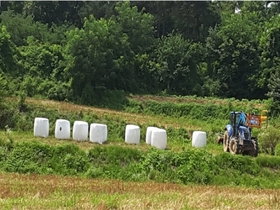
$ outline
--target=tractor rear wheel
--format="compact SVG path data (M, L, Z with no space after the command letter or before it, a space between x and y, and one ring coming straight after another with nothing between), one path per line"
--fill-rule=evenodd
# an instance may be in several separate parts
M257 157L258 156L259 148L258 142L256 138L252 138L252 148L250 152L250 155L253 157Z
M229 144L229 149L231 154L239 154L239 149L238 140L235 138L231 138Z
M229 143L228 139L229 139L228 131L225 131L223 141L223 148L224 152L229 152L229 144L227 143Z

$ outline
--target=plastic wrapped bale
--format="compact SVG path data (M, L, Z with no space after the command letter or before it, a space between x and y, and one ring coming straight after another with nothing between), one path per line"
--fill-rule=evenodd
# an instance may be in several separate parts
M206 139L206 132L202 131L194 131L192 135L192 146L196 148L198 148L205 147L206 145L207 140Z
M34 120L34 136L45 137L45 138L49 136L49 119L45 118L37 117Z
M75 121L73 127L73 135L72 135L74 140L79 141L87 141L88 139L88 123L83 121Z
M167 133L165 129L153 129L151 135L151 146L153 146L159 149L166 149L167 145Z
M103 124L96 123L92 123L90 126L90 141L94 143L98 143L101 144L107 140L108 131L107 129L107 125Z
M70 139L70 121L63 119L58 119L56 120L55 131L55 138L58 139Z
M129 144L139 144L140 142L140 127L136 125L126 125L125 136L125 142Z
M146 135L146 144L151 144L151 135L153 130L156 129L160 129L157 127L149 126L148 128L147 126Z

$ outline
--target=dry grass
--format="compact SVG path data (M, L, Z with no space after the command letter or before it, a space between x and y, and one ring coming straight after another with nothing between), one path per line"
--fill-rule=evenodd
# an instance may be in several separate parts
M32 175L24 175L5 173L0 173L0 203L1 209L101 209L174 209L247 209L249 210L262 209L266 210L271 209L279 209L280 205L280 190L268 190L248 189L233 187L199 186L187 186L172 184L154 183L150 182L142 183L127 182L112 180L87 179L71 177Z
M135 95L135 96L128 97L131 98L135 100L144 102L150 100L161 102L181 103L190 103L203 104L207 104L212 103L218 105L226 105L228 104L228 100L226 99L220 99L218 98L214 99L198 97L198 98L193 97L189 97L167 96L169 97L165 96L145 95ZM260 103L254 103L254 107L257 108L263 109L264 108L264 104ZM247 103L249 102L235 101L234 100L233 105L240 104L245 105L249 104Z
M155 124L159 126L178 128L183 127L192 130L198 130L203 128L201 127L188 124L188 125L183 121L174 120L174 118L159 116L151 116L143 114L137 114L120 111L113 110L102 108L97 108L89 106L79 105L67 102L62 102L50 100L43 99L27 98L26 100L26 104L35 106L40 107L44 107L47 109L51 109L55 110L59 113L76 113L81 111L93 113L99 117L103 117L107 116L111 119L121 119L129 124L129 123L144 124L151 124L151 125ZM18 100L15 98L9 98L9 100Z

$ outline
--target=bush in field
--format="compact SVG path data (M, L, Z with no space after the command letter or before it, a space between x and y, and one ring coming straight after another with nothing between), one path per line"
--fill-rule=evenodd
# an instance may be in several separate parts
M176 169L174 158L177 155L170 151L159 150L152 148L150 150L143 155L143 158L139 164L139 166L141 169L143 176L150 180L153 180L163 182L180 182L176 172Z
M261 151L269 154L274 155L276 146L280 141L280 131L278 128L272 127L268 127L268 128L258 134L258 139Z
M142 169L145 173L145 174L149 179L159 181L179 182L186 183L201 183L205 184L210 182L212 177L214 173L215 164L212 160L212 155L202 150L189 150L178 154L171 151L162 151L151 149L145 156L140 164Z
M180 165L178 167L177 169L178 177L184 184L191 183L207 184L210 183L217 169L216 168L215 162L213 160L213 156L210 154L202 150L189 150L181 153L176 159L176 163Z
M280 142L278 143L277 144L275 148L275 154L276 156L280 156Z
M21 142L16 144L15 144L13 149L12 149L10 153L8 153L7 158L4 164L3 165L4 169L9 172L26 173L44 173L44 171L47 167L47 162L52 155L51 148L50 146L41 144L36 142Z
M244 173L246 173L252 175L256 175L259 173L260 169L258 165L252 157L248 156L233 155L229 153L222 153L220 154L215 156L215 162L217 166L217 167L220 171L235 170L243 174Z
M93 177L98 174L102 177L112 178L119 179L129 179L134 176L136 171L132 171L136 168L132 167L140 160L142 156L142 152L136 149L126 148L118 146L111 146L109 147L95 147L89 150L88 155L89 162L93 166L90 170L87 175Z
M37 142L22 142L15 144L12 150L8 153L6 159L2 162L4 170L9 172L26 173L31 173L48 174L52 173L64 175L74 175L83 174L89 167L89 162L87 158L86 153L78 148L78 147L73 145L69 145L54 147Z
M86 171L89 169L90 165L86 152L82 150L77 146L69 144L67 145L53 147L53 155L51 159L50 160L49 165L53 171L60 173L58 174L67 175L82 175Z

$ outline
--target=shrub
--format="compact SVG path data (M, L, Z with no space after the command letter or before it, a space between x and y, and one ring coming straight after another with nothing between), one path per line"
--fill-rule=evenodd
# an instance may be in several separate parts
M152 147L149 151L144 154L142 159L140 163L139 164L139 168L140 168L142 172L142 176L150 180L153 180L161 182L167 182L165 181L174 182L178 182L179 180L177 176L176 167L174 161L176 156L177 155L170 151L160 150L153 148Z
M52 155L50 146L41 144L37 142L22 142L15 144L13 149L11 151L7 156L7 158L4 164L4 169L9 172L28 173L42 173L46 167L47 162L48 160Z
M87 171L90 167L90 163L87 156L86 152L80 149L78 146L70 144L69 144L61 146L53 147L53 155L49 163L49 167L57 173L64 175L77 175L82 174Z
M252 157L248 156L233 155L229 153L222 153L220 154L215 156L215 160L218 168L222 171L232 170L236 170L237 172L250 174L251 175L256 175L260 170L259 166L256 163Z
M280 143L277 143L276 147L275 148L275 154L276 156L280 156Z
M212 160L212 155L202 150L190 150L179 153L174 153L171 151L164 151L152 149L146 153L141 163L141 167L147 177L152 180L161 181L166 181L188 183L201 183L205 184L210 182L212 178L214 172L215 164Z
M179 161L176 163L181 162L181 163L177 170L178 176L179 179L185 184L190 182L195 183L202 184L206 184L210 183L214 175L216 170L215 163L213 159L212 155L202 150L189 150L183 152L179 155ZM183 160L182 163L180 160Z
M272 127L268 127L268 128L264 130L265 131L259 133L257 137L259 142L261 152L267 153L273 155L274 155L275 151L276 144L277 145L280 141L280 130L276 128Z

